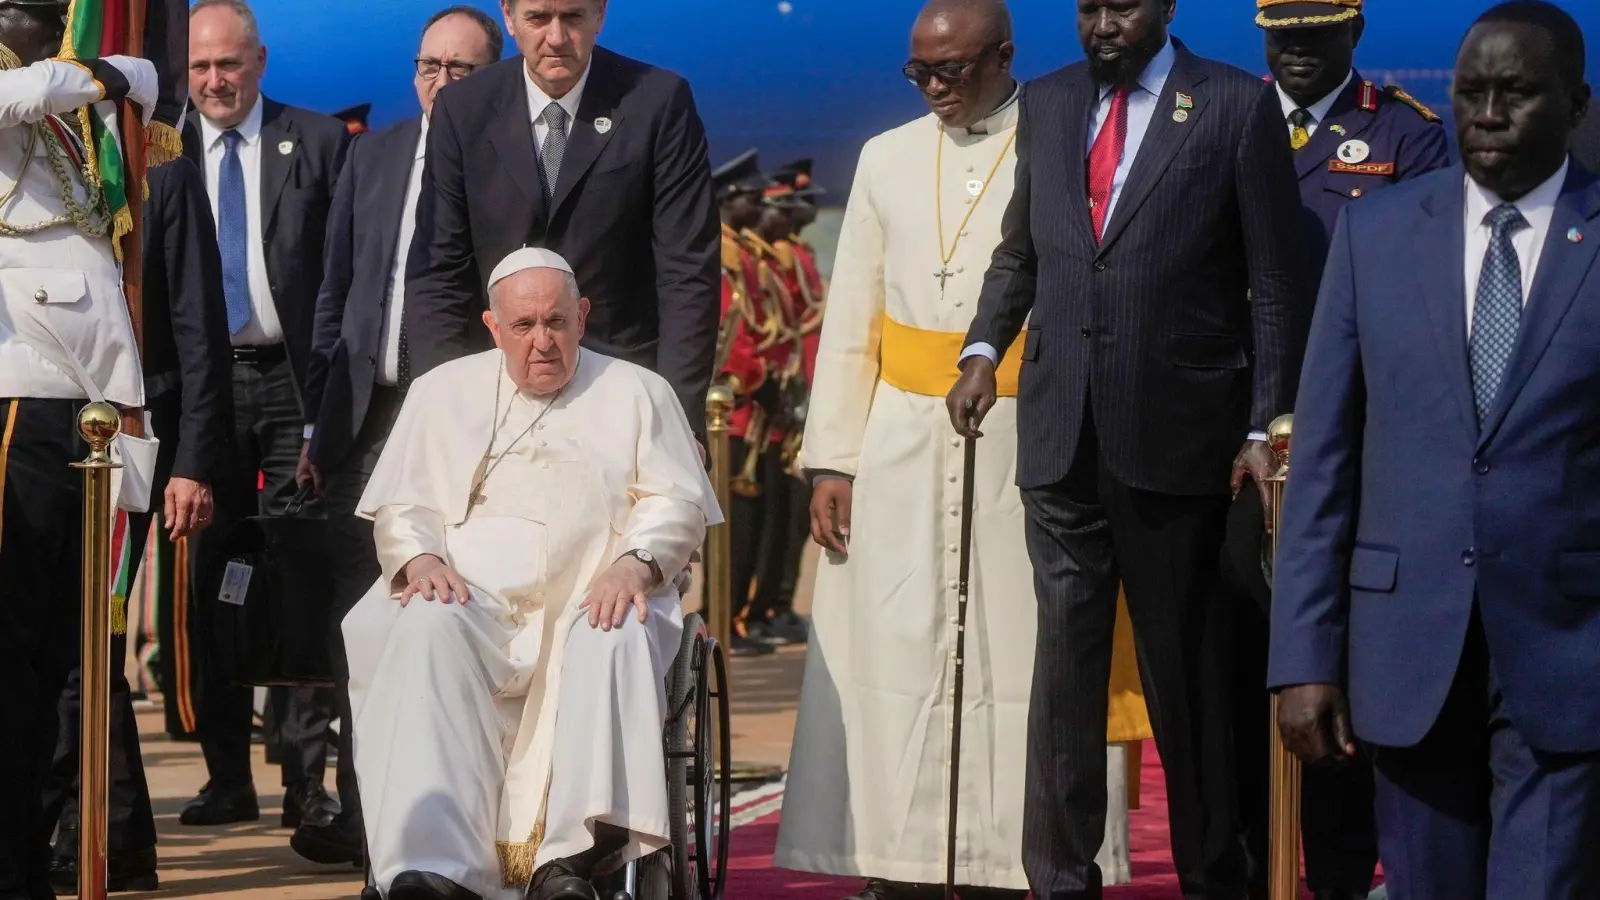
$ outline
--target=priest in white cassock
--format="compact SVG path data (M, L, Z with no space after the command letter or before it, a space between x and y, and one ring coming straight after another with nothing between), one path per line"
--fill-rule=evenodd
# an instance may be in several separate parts
M861 155L844 220L800 459L814 482L812 537L828 551L814 582L813 629L775 859L778 867L868 877L859 900L938 898L943 880L954 623L957 612L963 445L951 427L943 399L958 376L956 363L1013 186L1019 89L1012 77L1011 17L999 0L932 0L915 23L906 75L923 93L933 113L871 139ZM964 900L1022 896L1028 887L1021 860L1028 713L1037 615L1020 494L1015 485L1015 400L1002 398L990 413L977 457L954 872ZM1106 839L1097 860L1109 884L1129 881L1126 743L1150 736L1126 620L1122 619L1111 703ZM1014 398L1019 360L1001 366L1002 394Z
M393 900L497 898L593 898L585 881L668 844L668 813L662 736L665 676L678 650L683 621L674 581L720 513L686 416L666 380L638 366L579 348L589 308L565 260L546 250L524 248L512 253L491 272L486 322L499 348L442 365L414 382L357 512L372 519L383 576L343 621L367 841L377 892Z

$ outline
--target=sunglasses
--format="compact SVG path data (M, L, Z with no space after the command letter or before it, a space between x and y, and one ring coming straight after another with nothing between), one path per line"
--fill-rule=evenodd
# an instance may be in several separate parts
M997 43L987 47L974 57L962 60L953 60L936 63L931 63L913 59L906 62L901 70L907 80L920 88L924 88L936 76L945 86L958 87L967 83L975 66L1002 46Z

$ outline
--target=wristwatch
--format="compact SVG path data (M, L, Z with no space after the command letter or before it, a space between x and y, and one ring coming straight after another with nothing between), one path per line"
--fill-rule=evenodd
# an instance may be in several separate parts
M663 578L661 570L653 555L649 551L641 549L634 549L624 553L619 559L626 557L632 557L645 564L650 568L653 578L653 584L660 584Z

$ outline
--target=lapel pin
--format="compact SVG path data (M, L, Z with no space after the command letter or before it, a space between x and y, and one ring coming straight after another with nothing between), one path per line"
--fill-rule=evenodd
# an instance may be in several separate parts
M1330 126L1330 130L1335 134L1342 136L1347 135L1347 129L1341 124L1335 123Z
M598 133L605 134L611 130L613 123L609 118L603 117L599 117L593 122Z
M1569 242L1574 243L1580 243L1583 239L1583 234L1580 229L1576 227L1571 227L1566 236Z
M1192 96L1183 92L1177 92L1175 97L1176 107L1183 109L1192 109L1194 105Z
M1367 143L1357 138L1343 142L1338 148L1337 155L1341 161L1350 164L1358 164L1364 162L1370 154L1370 149Z
M288 155L292 152L294 145L292 141L285 140L278 144L278 150L281 155Z
M1180 123L1186 122L1194 105L1193 96L1181 91L1175 93L1175 109L1173 113L1173 121Z
M1172 115L1173 121L1179 123L1183 123L1187 121L1189 117L1189 110L1184 108L1177 108Z

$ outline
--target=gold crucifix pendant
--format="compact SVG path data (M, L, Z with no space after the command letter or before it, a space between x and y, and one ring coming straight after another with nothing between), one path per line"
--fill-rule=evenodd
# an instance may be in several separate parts
M939 279L941 291L941 298L943 297L948 279L956 273L950 271L946 265L938 272L934 273L934 277Z

